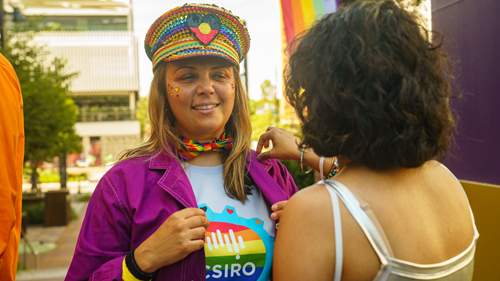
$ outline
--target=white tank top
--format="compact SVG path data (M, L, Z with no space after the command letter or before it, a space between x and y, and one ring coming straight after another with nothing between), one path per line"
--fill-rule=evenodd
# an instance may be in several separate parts
M474 231L474 238L470 245L465 251L451 259L441 263L435 264L418 264L405 261L394 258L390 245L385 236L384 232L370 208L366 202L360 202L348 188L339 182L332 180L319 181L319 184L324 184L329 192L331 197L333 209L335 234L336 260L334 281L341 281L343 258L342 235L340 212L338 197L343 201L347 208L361 228L377 255L381 263L381 267L374 280L403 281L415 280L468 281L472 280L476 245L479 234L477 230L472 212L469 205Z

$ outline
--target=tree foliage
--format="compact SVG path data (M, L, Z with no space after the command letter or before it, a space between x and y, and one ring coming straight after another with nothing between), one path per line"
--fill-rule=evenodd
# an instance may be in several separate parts
M270 80L265 80L261 86L262 94L262 99L257 101L253 100L249 100L250 114L251 114L252 132L251 141L253 142L257 141L261 134L263 134L269 126L279 126L279 101L276 97L276 92L275 86L271 84Z
M250 100L250 108L252 128L252 136L251 138L252 142L257 142L260 136L264 133L269 126L279 127L294 132L300 131L300 128L293 128L289 125L282 125L279 121L279 101L276 97L276 88L269 80L265 80L261 86L262 94L262 99L258 101ZM285 161L281 161L292 176L297 186L301 188L314 184L314 173L303 174L300 168L300 163L294 160L289 160Z
M65 60L56 57L50 62L47 57L49 53L42 48L33 43L34 32L23 32L21 33L10 33L9 40L4 48L0 50L3 55L10 61L14 68L20 82L24 106L25 150L25 161L30 161L34 172L39 163L61 155L65 152L70 153L82 151L79 139L74 130L74 125L77 119L77 108L73 101L67 94L70 81L78 74L64 72ZM36 173L34 173L33 182L36 187Z

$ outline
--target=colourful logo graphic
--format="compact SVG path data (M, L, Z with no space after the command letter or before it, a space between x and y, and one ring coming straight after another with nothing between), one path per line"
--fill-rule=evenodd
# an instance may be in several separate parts
M216 214L205 204L201 204L199 207L205 210L210 221L210 227L206 230L205 243L206 265L206 279L228 280L263 281L270 280L270 274L274 244L274 237L270 236L267 231L263 228L264 224L262 220L256 218L250 219L238 217L233 207L226 206L221 214Z

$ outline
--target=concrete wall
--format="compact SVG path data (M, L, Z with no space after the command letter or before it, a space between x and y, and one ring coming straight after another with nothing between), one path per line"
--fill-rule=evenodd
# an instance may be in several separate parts
M126 149L132 148L140 144L141 140L140 135L130 135L126 136L101 136L101 157L105 158L109 154L113 155L112 161L115 161L119 153Z

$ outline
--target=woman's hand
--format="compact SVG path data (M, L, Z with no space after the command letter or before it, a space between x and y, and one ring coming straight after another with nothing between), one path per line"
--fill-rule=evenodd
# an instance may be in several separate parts
M261 161L269 159L292 160L301 161L301 150L299 150L298 145L300 143L300 139L292 133L283 129L274 127L268 127L266 132L260 136L256 149L258 159ZM309 148L304 150L303 161L301 162L317 171L320 171L319 161L321 157L314 153L311 148ZM323 163L323 176L326 177L330 171L334 159L327 157ZM271 140L273 145L272 149L266 152L261 153L263 147L269 148ZM339 162L339 168L341 168L345 165L345 161L343 157Z
M135 250L135 257L137 264L144 272L151 273L162 267L172 264L186 257L187 255L204 247L204 238L206 229L209 227L210 223L203 210L196 208L187 208L174 213L147 239Z
M298 145L300 142L299 138L292 133L283 129L274 127L268 127L266 133L262 134L259 139L256 149L258 156L259 160L275 159L288 160L300 160L300 151ZM268 148L270 143L272 140L272 149L266 152L261 153L263 147Z
M281 201L273 205L272 206L271 208L273 212L272 212L271 216L270 216L272 220L278 221L280 219L282 211L288 201L289 200L284 200L286 201Z

